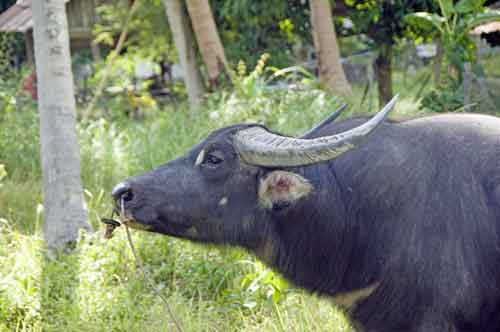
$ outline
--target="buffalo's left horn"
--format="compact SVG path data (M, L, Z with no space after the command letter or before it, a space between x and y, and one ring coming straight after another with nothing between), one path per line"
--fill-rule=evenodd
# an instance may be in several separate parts
M385 119L394 106L398 98L397 94L385 107L368 121L359 126L344 132L334 135L310 139L304 139L281 136L270 132L262 127L256 126L241 130L236 133L234 137L234 145L241 158L247 163L267 167L277 167L298 166L312 164L330 160L335 158L359 145L363 139L375 130Z

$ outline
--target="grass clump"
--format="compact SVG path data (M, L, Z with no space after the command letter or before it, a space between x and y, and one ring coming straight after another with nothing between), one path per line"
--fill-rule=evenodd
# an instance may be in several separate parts
M73 253L54 260L45 259L42 240L36 235L22 235L3 222L1 235L0 304L0 331L173 331L174 327L162 302L149 288L136 268L131 254L127 247L124 232L116 232L116 237L109 241L102 240L100 233L85 235ZM165 294L176 315L186 331L324 331L328 330L347 331L347 326L341 314L327 302L294 289L287 289L279 301L268 298L258 288L266 289L267 285L256 278L253 283L253 288L248 287L248 278L253 278L256 273L272 273L256 267L253 258L237 250L206 249L183 241L169 239L158 235L135 233L134 237L139 251L161 292Z

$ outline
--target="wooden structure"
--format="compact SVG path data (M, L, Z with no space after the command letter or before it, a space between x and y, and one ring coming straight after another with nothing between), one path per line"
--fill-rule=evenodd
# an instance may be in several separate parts
M496 46L500 46L500 22L491 22L479 26L475 28L475 29L471 31L471 34L479 36L487 41L489 45L493 47Z
M471 34L478 36L486 40L489 45L493 47L500 46L500 21L494 22L486 23L477 27L471 31ZM500 1L490 4L489 8L493 10L500 10Z
M72 51L85 48L90 48L95 59L100 59L99 47L93 43L93 38L92 31L97 17L95 11L96 6L102 1L98 0L66 0L66 6L71 47ZM33 58L33 24L31 6L32 0L18 0L16 3L0 15L0 31L11 32L20 32L25 34L27 58L30 63L34 63Z

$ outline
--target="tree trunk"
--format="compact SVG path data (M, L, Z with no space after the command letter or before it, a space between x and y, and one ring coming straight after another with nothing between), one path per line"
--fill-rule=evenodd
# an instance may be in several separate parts
M379 99L379 103L381 106L386 104L391 100L393 96L392 83L392 45L383 45L375 61L374 66L374 70L378 85Z
M33 36L33 30L31 29L27 31L26 31L24 35L25 40L26 54L27 63L30 67L34 65L34 55Z
M41 155L43 175L45 216L44 233L46 243L50 253L69 248L77 239L79 228L91 230L84 201L81 177L79 149L76 132L76 111L69 45L68 28L64 0L38 0L32 2L36 69L37 70L41 144Z
M196 58L196 52L193 35L187 14L183 4L181 0L163 0L170 27L176 48L178 52L179 60L184 72L184 78L188 94L189 103L191 107L197 105L204 92L204 86L203 81Z
M89 47L90 47L93 60L95 63L99 63L102 62L102 57L100 48L99 44L90 39L89 43Z
M331 6L329 0L310 0L311 18L316 55L318 63L319 79L326 89L337 94L344 95L348 95L352 93L351 88L346 78L340 59L340 54L337 42L336 34L333 22Z
M439 87L441 82L441 74L443 59L443 47L442 40L440 37L436 38L436 53L433 64L433 72L435 87Z
M220 83L220 78L224 71L229 72L229 69L222 44L217 30L211 8L208 0L186 0L187 7L198 45L198 49L200 50L204 62L207 68L211 89L216 88Z

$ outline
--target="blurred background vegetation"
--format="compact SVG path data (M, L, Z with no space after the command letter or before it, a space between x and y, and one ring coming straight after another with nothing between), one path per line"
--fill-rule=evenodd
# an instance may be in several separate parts
M98 48L73 47L72 59L78 109L78 128L84 189L91 222L98 231L94 234L84 234L75 251L57 261L44 257L42 240L43 206L36 86L27 51L29 34L17 32L0 32L0 331L173 331L173 326L162 303L142 279L127 248L124 232L118 231L110 241L103 240L100 217L109 215L111 208L109 193L113 185L125 178L151 169L181 155L215 128L239 122L258 122L287 134L301 134L345 102L351 106L343 117L368 114L376 111L390 84L390 93L401 93L395 118L405 118L438 112L480 112L494 115L500 113L500 32L481 30L481 25L490 23L497 1L405 1L351 0L331 2L343 67L352 89L352 95L336 96L317 79L317 61L314 50L309 4L306 0L281 1L211 0L210 4L231 70L220 86L205 93L198 106L189 105L176 50L162 0L141 0L129 23L129 32L121 52L114 59L113 52L134 1L116 0L96 5L95 10L98 19L93 27L92 41ZM139 252L155 281L167 296L186 331L349 331L350 327L340 310L324 299L302 292L241 250L203 247L169 237L134 232ZM95 91L109 69L109 77L101 96ZM0 3L0 12L7 10L15 1ZM208 82L206 68L200 64L204 80Z

